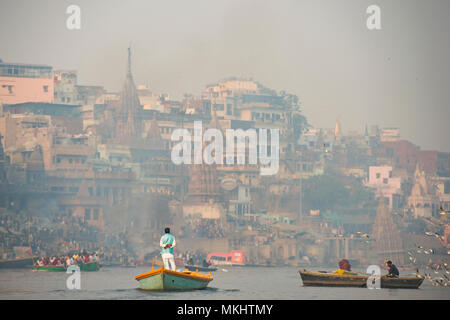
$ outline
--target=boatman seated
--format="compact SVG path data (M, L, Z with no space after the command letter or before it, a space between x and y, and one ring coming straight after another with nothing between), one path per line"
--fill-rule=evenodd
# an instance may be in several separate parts
M386 262L387 266L389 269L387 277L399 277L399 271L397 267L393 264L392 265L392 260L391 262L390 260Z
M355 275L355 273L352 273L351 270L351 266L348 260L347 259L343 259L338 263L339 269L334 272L334 274L342 275L345 274L351 275Z
M175 237L170 233L170 228L165 228L165 234L161 237L160 242L161 250L161 254L164 265L164 268L167 269L175 271L176 267L174 257L174 251L173 249L176 245Z

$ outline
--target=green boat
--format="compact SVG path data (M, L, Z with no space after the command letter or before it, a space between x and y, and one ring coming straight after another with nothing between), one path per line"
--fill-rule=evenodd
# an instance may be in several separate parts
M45 266L34 266L33 269L35 271L40 271L59 272L64 272L68 269L64 266L63 266L43 265ZM101 268L98 262L91 262L86 264L84 263L79 265L80 269L80 271L97 271Z
M207 267L192 265L185 265L185 268L189 270L190 271L210 272L218 270L217 269L217 267Z
M84 263L80 265L80 271L98 271L100 268L100 266L98 262L92 262L88 263Z
M202 289L206 288L209 282L214 279L208 274L203 274L186 270L181 272L169 270L162 267L156 270L152 266L152 271L147 273L141 274L135 277L135 278L139 283L141 290L189 290Z
M42 271L59 272L65 272L66 270L65 266L57 266L49 265L45 265L43 266L35 266L33 267L33 271Z

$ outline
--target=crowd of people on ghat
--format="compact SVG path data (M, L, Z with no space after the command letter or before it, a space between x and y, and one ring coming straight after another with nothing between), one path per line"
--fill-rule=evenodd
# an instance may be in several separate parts
M126 260L130 257L136 258L134 252L128 243L127 236L124 232L115 233L111 232L107 232L99 233L96 228L87 224L82 218L69 216L63 214L50 217L30 216L20 213L10 214L1 214L0 219L0 259L16 259L15 247L31 247L30 255L34 256L47 257L45 261L39 260L44 264L57 264L62 265L66 264L66 257L69 255L60 255L61 252L97 252L96 256L106 263L111 263ZM73 253L68 257L73 258ZM50 263L51 257L55 258Z
M217 221L209 219L203 219L195 221L194 220L190 221L185 225L181 229L181 235L188 237L198 237L214 239L226 237L226 234L218 223Z
M51 219L34 216L27 216L18 214L3 216L0 219L0 248L2 252L7 253L7 258L14 258L13 248L17 246L30 246L34 255L49 255L53 252L60 252L77 251L81 249L90 250L94 250L98 243L98 234L95 228L86 224L82 219L73 217L64 219L60 217L55 217Z
M96 253L90 254L84 252L83 254L63 255L59 255L48 257L44 257L37 259L34 265L35 267L44 266L62 266L66 268L71 265L77 265L86 264L94 262L100 262Z

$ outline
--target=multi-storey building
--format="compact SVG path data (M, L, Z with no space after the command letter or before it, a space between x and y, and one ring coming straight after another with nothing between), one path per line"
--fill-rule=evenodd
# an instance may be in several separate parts
M43 102L52 103L54 99L54 86L52 74L52 66L17 63L8 63L0 61L0 101L4 104L15 104L29 102Z

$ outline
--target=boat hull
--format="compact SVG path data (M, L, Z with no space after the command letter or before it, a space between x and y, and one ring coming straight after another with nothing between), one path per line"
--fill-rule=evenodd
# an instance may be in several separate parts
M301 277L304 286L314 286L337 287L365 287L368 276L339 275L329 274L330 273L311 272L304 270L299 270Z
M18 268L28 268L33 266L33 258L29 257L31 258L7 259L9 260L0 260L0 269L7 268L7 269Z
M397 278L381 277L381 288L402 289L418 289L423 282L425 278L418 278L420 277L412 278L407 278L401 277Z
M208 272L212 272L217 270L217 268L215 267L206 267L191 265L185 265L184 267L190 271Z
M367 287L367 283L368 275L337 275L329 273L313 272L305 270L300 270L299 272L304 286L314 286L337 287ZM393 278L382 276L381 279L381 288L402 289L418 289L423 282L424 278L420 277L403 277Z
M36 266L32 269L35 271L40 271L59 272L64 272L67 270L66 267L62 266L56 266L48 265L46 266ZM98 262L90 262L92 263L83 264L79 265L80 269L80 271L98 271L100 267Z
M85 264L81 264L80 267L80 271L98 271L100 268L100 266L98 262L92 262Z
M37 266L32 269L35 271L39 271L56 272L65 272L66 270L67 269L63 266Z
M141 290L166 290L170 291L175 290L189 290L204 289L212 279L209 275L199 274L200 273L186 271L182 272L173 271L162 268L145 274L138 275L134 278L138 280Z

